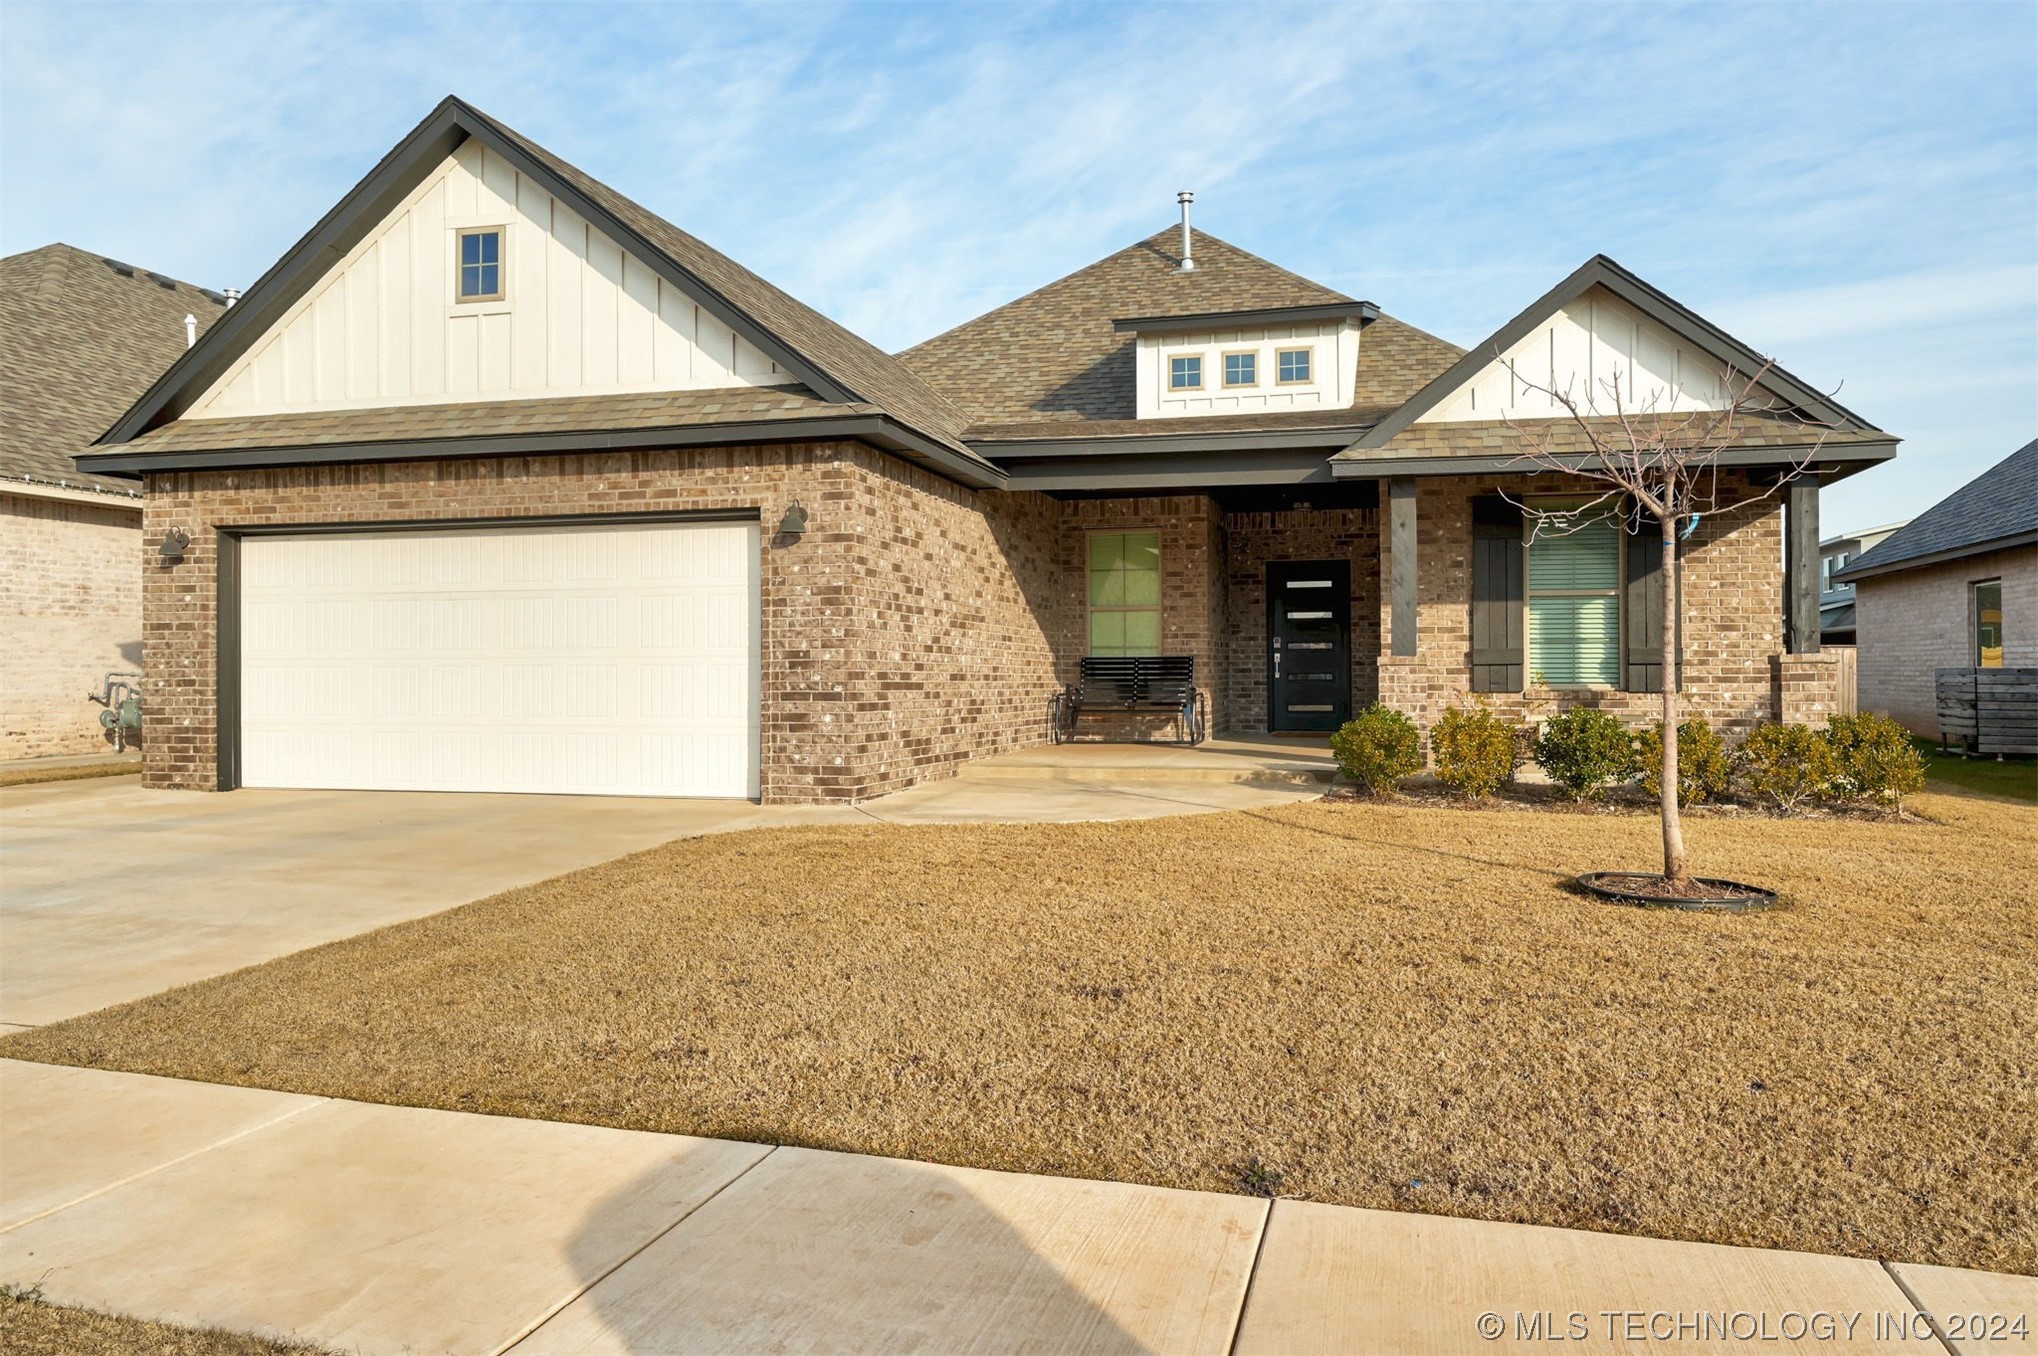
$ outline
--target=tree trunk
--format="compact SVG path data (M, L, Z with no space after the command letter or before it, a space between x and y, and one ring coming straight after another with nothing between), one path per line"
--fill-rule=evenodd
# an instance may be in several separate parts
M1662 762L1659 772L1661 821L1664 858L1663 876L1682 885L1690 880L1682 830L1678 792L1678 694L1680 671L1677 637L1680 602L1677 567L1677 521L1674 516L1659 516L1662 529L1662 560L1661 675Z

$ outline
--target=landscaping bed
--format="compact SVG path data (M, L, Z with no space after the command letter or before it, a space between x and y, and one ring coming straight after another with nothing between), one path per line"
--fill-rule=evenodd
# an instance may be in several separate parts
M1659 851L1658 825L1642 815L1499 812L1382 801L1105 824L791 828L693 839L1 1042L2 1055L371 1100L850 1150L978 1166L1290 1196L1365 1206L2033 1273L2038 1266L2038 921L2027 899L2034 811L2005 802L1919 795L1913 820L1696 818L1686 826L1698 872L1780 887L1782 909L1734 915L1613 907L1565 888L1581 870L1651 868Z

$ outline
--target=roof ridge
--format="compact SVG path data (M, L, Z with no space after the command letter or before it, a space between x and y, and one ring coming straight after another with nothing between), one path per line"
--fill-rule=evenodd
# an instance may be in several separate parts
M1165 238L1178 232L1180 227L1173 226L1133 242L1052 279L1020 295L898 351L895 356L902 358L1019 306L1137 250L1163 243ZM1285 268L1202 229L1192 227L1192 240L1210 242L1264 268L1325 293L1325 302L1354 302L1358 300Z
M4 257L0 262L27 259L39 254L49 253L55 258L64 258L69 262L103 263L133 270L132 277L154 281L169 281L175 289L196 292L216 306L224 308L225 298L223 294L199 284L129 263L114 256L83 248L60 240Z
M1360 300L1269 260L1230 241L1192 226L1192 237L1207 240L1244 258L1293 280L1325 292L1330 301L1356 302ZM1168 236L1179 234L1179 226L1166 228L1138 243L1142 245L1162 244Z

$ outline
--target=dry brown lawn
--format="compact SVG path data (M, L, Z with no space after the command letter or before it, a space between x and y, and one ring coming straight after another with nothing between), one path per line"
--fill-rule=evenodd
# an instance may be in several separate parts
M327 1356L328 1348L209 1329L180 1327L16 1297L0 1296L0 1352L10 1356Z
M1566 891L1563 880L1582 869L1648 867L1657 833L1650 818L1342 803L1117 824L783 829L690 840L2 1042L0 1054L380 1101L825 1147L990 1167L1224 1190L1259 1189L1355 1205L2038 1273L2038 925L2029 896L2038 810L1999 802L1920 795L1921 822L1701 820L1688 826L1700 871L1780 886L1788 908L1721 917L1607 906Z

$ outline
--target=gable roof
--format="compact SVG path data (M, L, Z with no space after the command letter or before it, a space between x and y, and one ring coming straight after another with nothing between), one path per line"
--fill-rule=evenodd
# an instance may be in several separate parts
M1834 576L1834 582L1852 582L1906 568L2038 542L2038 439L2033 440L1907 523Z
M1350 450L1354 457L1386 446L1477 375L1551 315L1592 288L1601 287L1742 374L1751 376L1764 368L1765 358L1601 253L1593 257L1496 331L1422 386L1396 412L1369 430ZM1763 383L1815 421L1849 432L1880 433L1874 426L1780 367L1771 365L1763 375Z
M95 438L186 350L185 315L195 316L202 332L226 312L222 295L60 243L0 259L0 477L133 496L133 482L82 472L72 458L89 450Z
M1180 273L1179 227L1171 227L901 353L899 359L974 417L967 434L972 440L1034 435L1041 424L1155 423L1178 435L1192 431L1201 421L1136 421L1134 358L1137 336L1117 323L1132 317L1215 315L1305 307L1346 309L1365 306L1342 293L1308 280L1203 231L1193 232L1194 273ZM1368 326L1360 345L1360 384L1354 407L1398 403L1411 366L1447 362L1458 350L1385 316ZM1367 350L1382 335L1377 358Z
M868 406L903 428L903 455L923 457L952 475L993 484L1003 475L958 439L967 419L961 411L895 359L714 249L463 101L449 95L249 290L227 319L165 373L99 440L124 444L182 413L255 341L322 277L334 258L343 256L460 143L474 137L603 231L765 354L824 402ZM96 462L130 467L142 454L101 455Z

